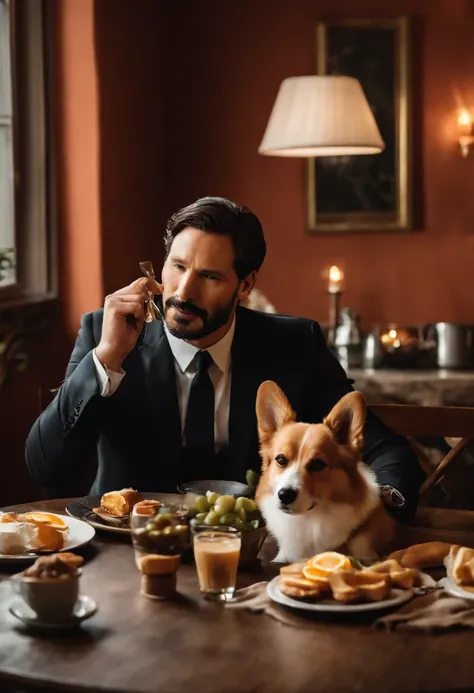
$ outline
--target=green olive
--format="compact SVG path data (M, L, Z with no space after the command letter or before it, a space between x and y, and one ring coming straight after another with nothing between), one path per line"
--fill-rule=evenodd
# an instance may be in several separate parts
M217 500L220 496L217 492L207 491L206 496L207 499L210 506L213 506L216 502Z
M227 513L223 515L222 516L219 521L219 524L225 526L233 526L236 521L237 517L234 513Z
M157 539L162 537L162 531L157 529L155 529L149 532L149 538L152 539Z
M233 512L235 505L235 500L232 496L228 495L223 495L218 498L214 506L214 510L220 514L224 514L228 513Z
M235 503L236 510L244 509L246 513L251 513L255 511L257 506L255 502L251 499L244 497L238 497Z
M246 473L246 481L249 486L253 488L257 486L259 479L259 474L253 470L249 469Z
M195 501L195 506L199 512L200 513L207 513L210 509L210 505L206 497L204 496L198 496Z
M247 517L245 509L243 507L239 508L236 507L235 509L235 513L238 518L244 522L247 520Z
M175 532L175 528L172 526L166 526L162 531L163 535L167 535L174 534Z
M165 528L171 524L172 518L170 515L159 515L155 517L154 521L156 528L161 529Z
M218 525L220 522L221 514L215 511L216 510L211 510L207 515L205 521L204 519L204 524L209 525Z
M235 528L242 531L243 530L246 523L241 520L241 519L237 517L235 522L234 525Z
M148 522L145 527L145 529L149 532L153 531L157 528L156 527L154 522Z
M205 520L207 516L207 513L203 512L204 513L199 513L197 514L195 519L196 519L198 524L204 523Z
M198 513L198 509L196 507L192 506L188 508L187 515L189 519L195 518L196 517Z
M179 524L174 527L176 533L181 534L187 533L188 531L188 526L186 525Z

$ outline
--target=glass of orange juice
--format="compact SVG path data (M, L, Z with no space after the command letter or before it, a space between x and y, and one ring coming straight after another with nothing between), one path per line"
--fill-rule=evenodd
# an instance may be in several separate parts
M193 529L193 544L200 589L206 599L217 601L230 601L234 595L241 545L241 533L236 528L228 526L216 527L200 525Z

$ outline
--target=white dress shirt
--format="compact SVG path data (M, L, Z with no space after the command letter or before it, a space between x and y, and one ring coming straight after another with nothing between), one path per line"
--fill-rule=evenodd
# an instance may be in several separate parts
M215 395L215 447L216 451L227 445L229 440L228 431L231 385L231 350L235 327L235 317L231 327L221 340L207 349L213 360L208 372L214 387ZM174 359L177 393L181 422L181 428L183 433L185 424L191 384L196 372L194 358L199 349L191 344L172 335L164 324L165 333L169 343ZM93 356L102 397L112 396L125 376L125 372L117 373L104 368L93 350Z

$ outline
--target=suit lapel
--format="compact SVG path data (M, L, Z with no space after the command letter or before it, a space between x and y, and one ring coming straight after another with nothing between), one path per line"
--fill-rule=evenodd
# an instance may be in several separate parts
M181 446L181 424L177 394L174 364L172 353L162 325L159 321L155 320L147 325L139 349L148 395L148 401L153 418L156 422L156 432L160 440L160 448L167 457L163 462L167 464L178 462Z
M251 454L251 445L256 451L257 441L257 435L255 405L258 388L261 382L266 378L263 377L261 350L253 330L246 323L246 312L238 310L236 316L236 328L232 350L232 376L229 421L229 444L232 461L232 479L244 481L245 472L253 461L255 454Z

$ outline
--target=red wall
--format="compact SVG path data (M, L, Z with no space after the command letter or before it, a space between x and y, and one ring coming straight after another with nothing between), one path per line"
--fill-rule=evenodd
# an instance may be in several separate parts
M327 314L324 273L332 263L345 267L347 292L342 303L358 308L364 324L378 321L394 321L407 324L440 320L473 322L474 318L469 280L474 256L474 235L471 223L474 216L473 160L462 160L455 149L457 93L474 110L474 5L468 0L338 0L319 2L312 0L240 0L236 3L213 0L198 2L177 3L174 15L170 16L165 71L167 102L165 121L167 184L167 202L170 210L204 194L224 195L249 205L262 219L268 242L268 255L258 284L281 311L326 320ZM418 169L423 175L417 178L423 223L411 234L382 232L334 235L309 235L306 231L305 161L261 156L256 153L279 85L284 77L314 72L314 30L318 20L330 17L361 17L415 15L416 101L420 112L413 124Z
M182 0L173 4L154 0L65 0L55 5L55 106L58 185L62 321L46 332L29 370L13 379L0 395L0 426L11 432L2 454L0 504L34 498L39 494L25 474L24 439L40 408L39 394L60 383L70 350L64 335L74 338L82 313L100 306L104 294L128 283L138 274L137 261L150 258L159 266L163 256L161 240L167 215L199 196L210 194L224 195L248 205L260 216L266 231L269 252L258 283L281 311L326 320L327 312L324 272L334 263L345 267L347 291L343 302L359 309L365 325L375 321L394 321L406 324L442 320L473 322L471 282L474 242L471 220L474 216L473 159L463 161L456 151L456 110L460 96L474 112L474 8L471 0L299 0ZM412 14L416 16L416 98L419 114L413 122L422 215L423 223L411 234L370 233L310 236L306 231L305 161L261 157L256 152L282 78L314 72L314 31L317 20L330 17L376 16Z

